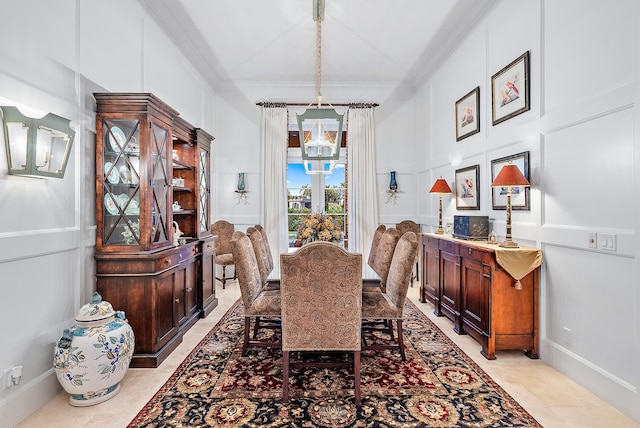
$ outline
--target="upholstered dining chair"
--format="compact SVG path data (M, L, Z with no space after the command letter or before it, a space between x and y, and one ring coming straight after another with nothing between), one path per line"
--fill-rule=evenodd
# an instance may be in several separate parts
M269 266L270 272L272 271L274 267L274 263L272 254L271 250L267 233L263 226L257 223L254 227L261 233L263 241L265 245L267 256L267 261Z
M244 337L242 355L245 356L249 346L257 346L280 347L280 341L250 339L251 320L257 318L264 318L275 319L280 318L281 308L280 292L276 290L270 291L264 290L257 261L251 241L247 235L240 231L235 231L232 236L231 245L238 277L238 281L244 307ZM279 328L278 324L270 328Z
M262 233L255 227L248 227L246 234L250 240L255 254L260 274L262 286L262 290L279 290L280 286L280 280L268 280L269 275L273 269L273 262L270 258L271 254L265 247L269 244L264 241ZM274 327L280 325L280 318L274 319L255 317L254 324L253 339L257 337L258 332L261 327Z
M260 254L262 258L261 274L265 273L263 279L265 289L276 290L280 287L280 279L273 279L269 280L268 277L274 269L274 263L267 234L265 230L261 225L258 224L247 229L247 233L254 244L254 250L256 250L256 255ZM258 238L258 234L260 235L261 239ZM248 234L251 230L251 235ZM255 233L256 230L259 233Z
M390 336L390 343L380 343L378 337L368 346L364 335L367 330L363 329L363 350L376 349L399 349L402 359L406 359L405 355L402 328L402 321L404 305L413 269L413 264L418 248L417 235L413 232L406 232L397 242L387 277L385 292L363 292L362 313L363 320L395 320L397 327L397 345L391 333Z
M323 352L333 352L338 351L353 352L353 361L352 365L355 382L354 392L356 405L361 404L360 391L361 313L362 293L362 255L348 252L332 243L317 241L305 245L294 253L280 255L281 265L282 327L283 372L283 402L289 402L289 379L291 366L309 365L314 366L314 362L291 359L291 353L296 351ZM316 362L316 366L325 367L328 362ZM334 364L344 366L345 362Z
M384 292L386 288L386 281L394 251L397 243L400 236L396 228L386 228L382 234L376 247L376 254L373 261L372 268L378 276L378 278L363 280L363 290L367 292L377 291L380 292Z
M215 259L216 265L222 266L222 277L220 278L216 277L217 280L221 281L223 289L225 288L227 279L226 274L226 267L235 264L231 246L231 240L235 229L234 225L224 220L219 220L211 225L210 230L213 235L217 236L215 243L216 256ZM236 267L234 265L234 275L231 279L237 279Z
M376 252L381 238L386 229L386 225L379 225L375 231L374 234L368 258L368 265L373 268L375 261Z
M415 222L411 220L405 220L396 224L396 228L401 236L405 233L410 231L415 233L418 237L421 230L420 225ZM410 286L413 286L413 281L419 281L419 254L416 254L415 267L415 275L412 274L412 277Z

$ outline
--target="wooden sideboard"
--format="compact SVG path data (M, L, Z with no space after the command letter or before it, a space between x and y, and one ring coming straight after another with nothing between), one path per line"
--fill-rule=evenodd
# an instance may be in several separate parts
M459 334L469 334L482 345L482 355L489 359L496 359L495 351L521 349L531 358L538 358L538 285L539 267L535 268L520 280L520 284L516 287L516 280L497 262L496 251L525 252L538 254L539 250L529 248L511 249L500 249L497 245L483 242L461 240L445 235L426 233L420 236L422 247L423 269L420 294L422 303L428 301L434 305L434 313L438 316L445 316L452 321L454 331Z

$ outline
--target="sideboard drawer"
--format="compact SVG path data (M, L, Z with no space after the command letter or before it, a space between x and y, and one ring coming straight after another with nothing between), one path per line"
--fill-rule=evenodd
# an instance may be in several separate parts
M463 247L460 254L463 258L471 259L480 262L484 264L489 264L491 261L491 253L481 249L469 246L470 247Z
M430 248L434 249L438 249L439 247L439 239L427 235L423 241L423 244Z
M446 240L442 239L444 240L439 240L439 247L441 251L452 254L459 255L459 252L460 246L458 243Z

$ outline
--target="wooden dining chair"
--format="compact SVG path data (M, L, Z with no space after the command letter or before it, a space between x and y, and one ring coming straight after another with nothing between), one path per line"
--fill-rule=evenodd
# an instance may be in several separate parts
M217 236L215 243L216 254L215 259L216 265L222 266L222 277L220 278L216 277L217 280L221 281L223 289L225 289L227 279L226 274L226 268L229 266L234 265L234 275L231 279L237 279L235 263L231 246L231 240L235 229L234 225L224 220L218 220L210 226L210 230L213 235Z
M327 242L317 241L305 245L292 254L281 254L282 337L283 363L283 402L289 402L289 387L290 367L305 366L325 367L328 363L332 366L344 366L346 362L329 363L325 361L311 361L291 358L291 354L296 351L318 353L323 353L340 351L353 352L353 361L346 364L353 367L355 401L357 406L361 404L360 389L361 313L362 307L362 255L348 252L334 244Z
M280 347L280 341L250 339L251 320L261 318L278 319L281 315L281 300L279 290L264 290L257 261L251 241L247 235L240 231L234 231L231 243L244 309L244 337L242 355L245 356L249 346ZM271 329L280 329L279 325L273 325Z
M399 349L402 359L406 359L405 355L402 328L402 321L404 305L413 269L413 264L418 248L417 235L413 232L406 232L398 241L393 256L387 278L385 292L363 292L362 313L363 322L373 320L395 320L397 327L397 344L391 332L389 343L380 343L379 338L374 338L368 346L365 336L367 329L363 328L363 350L374 349Z

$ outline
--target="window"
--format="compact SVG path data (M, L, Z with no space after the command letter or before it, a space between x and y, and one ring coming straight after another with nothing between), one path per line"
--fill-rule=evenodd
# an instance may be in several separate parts
M306 174L302 162L299 148L289 148L287 172L288 204L288 225L289 247L295 247L298 239L298 228L302 223L306 215L312 213L323 212L331 215L343 233L345 248L347 243L346 228L347 221L346 214L346 203L347 199L345 162L342 153L340 162L336 166L331 174L316 174L312 175Z

